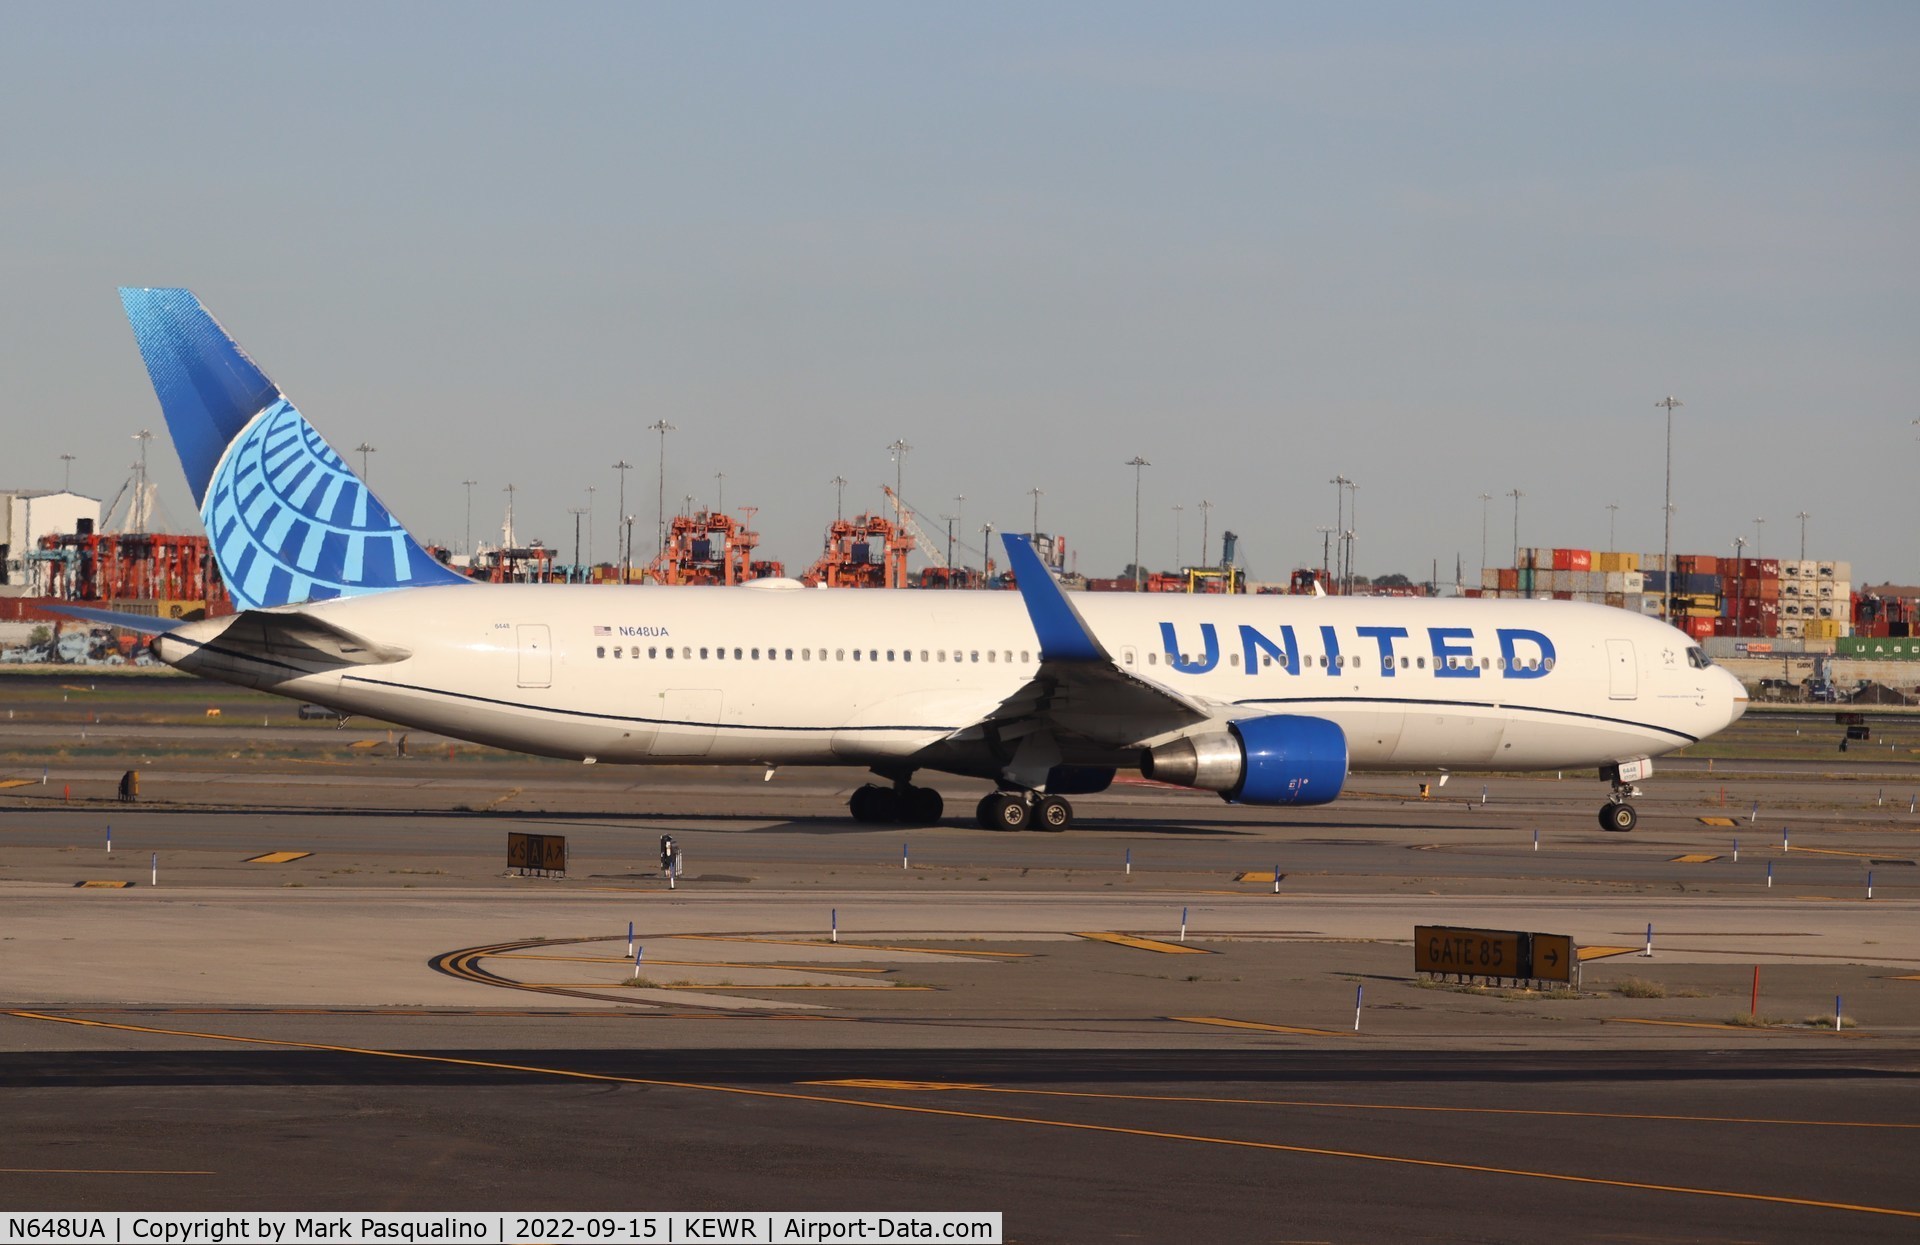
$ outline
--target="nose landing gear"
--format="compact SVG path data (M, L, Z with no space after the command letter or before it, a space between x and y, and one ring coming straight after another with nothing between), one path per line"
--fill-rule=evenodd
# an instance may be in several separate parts
M1650 762L1643 760L1623 763L1602 769L1601 776L1609 780L1611 788L1607 803L1599 810L1598 820L1602 829L1609 832L1631 832L1638 824L1638 813L1628 801L1644 793L1632 782L1650 771Z

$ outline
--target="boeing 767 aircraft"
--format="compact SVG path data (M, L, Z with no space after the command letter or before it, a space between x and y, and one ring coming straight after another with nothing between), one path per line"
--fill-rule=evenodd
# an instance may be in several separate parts
M854 791L849 808L857 821L933 823L943 813L940 794L911 780L924 769L988 782L976 816L986 828L1066 830L1074 815L1066 796L1102 791L1122 769L1251 805L1319 805L1335 800L1352 770L1446 771L1596 768L1611 788L1599 822L1625 832L1638 822L1630 800L1655 757L1721 731L1745 710L1743 688L1678 629L1616 608L1564 602L1064 593L1023 537L1004 537L1019 592L821 591L782 579L729 587L474 584L429 556L188 290L122 289L123 301L237 615L178 625L75 608L70 613L158 632L151 648L163 662L198 675L520 752L609 764L865 765L882 781Z

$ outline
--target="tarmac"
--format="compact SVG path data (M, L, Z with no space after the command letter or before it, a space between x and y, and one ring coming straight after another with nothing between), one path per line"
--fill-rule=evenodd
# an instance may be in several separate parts
M1904 734L1840 755L1817 718L1740 727L1710 754L1661 763L1633 835L1604 834L1593 817L1605 789L1591 774L1472 776L1356 775L1340 803L1311 810L1238 809L1211 797L1138 782L1075 800L1080 819L1066 835L988 833L969 824L979 784L939 780L950 814L939 827L856 826L843 809L862 772L582 768L363 727L299 723L285 703L195 684L82 693L74 682L7 699L17 716L0 724L0 1170L0 1209L999 1209L1009 1240L1911 1240L1920 1225L1920 815L1907 800L1920 775ZM1415 926L1564 933L1583 950L1575 981L1529 983L1415 973ZM510 833L565 836L565 876L522 876L505 866ZM661 833L680 842L684 869L670 884L655 854ZM125 770L141 771L138 802L115 799Z

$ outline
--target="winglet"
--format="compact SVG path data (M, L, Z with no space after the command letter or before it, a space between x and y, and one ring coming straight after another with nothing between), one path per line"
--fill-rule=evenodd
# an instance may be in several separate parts
M471 582L428 555L187 289L123 289L120 294L211 542L215 560L236 605L257 608L411 586Z
M1028 536L1003 532L1003 540L1020 593L1036 632L1043 662L1111 662L1111 657L1094 636L1034 549Z

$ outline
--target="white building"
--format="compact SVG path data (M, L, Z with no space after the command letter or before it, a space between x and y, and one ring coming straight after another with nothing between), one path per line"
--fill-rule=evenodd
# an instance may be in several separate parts
M0 489L0 596L37 595L38 589L28 571L26 556L43 536L75 534L82 520L97 526L101 511L101 500L66 491L21 489L13 490Z

